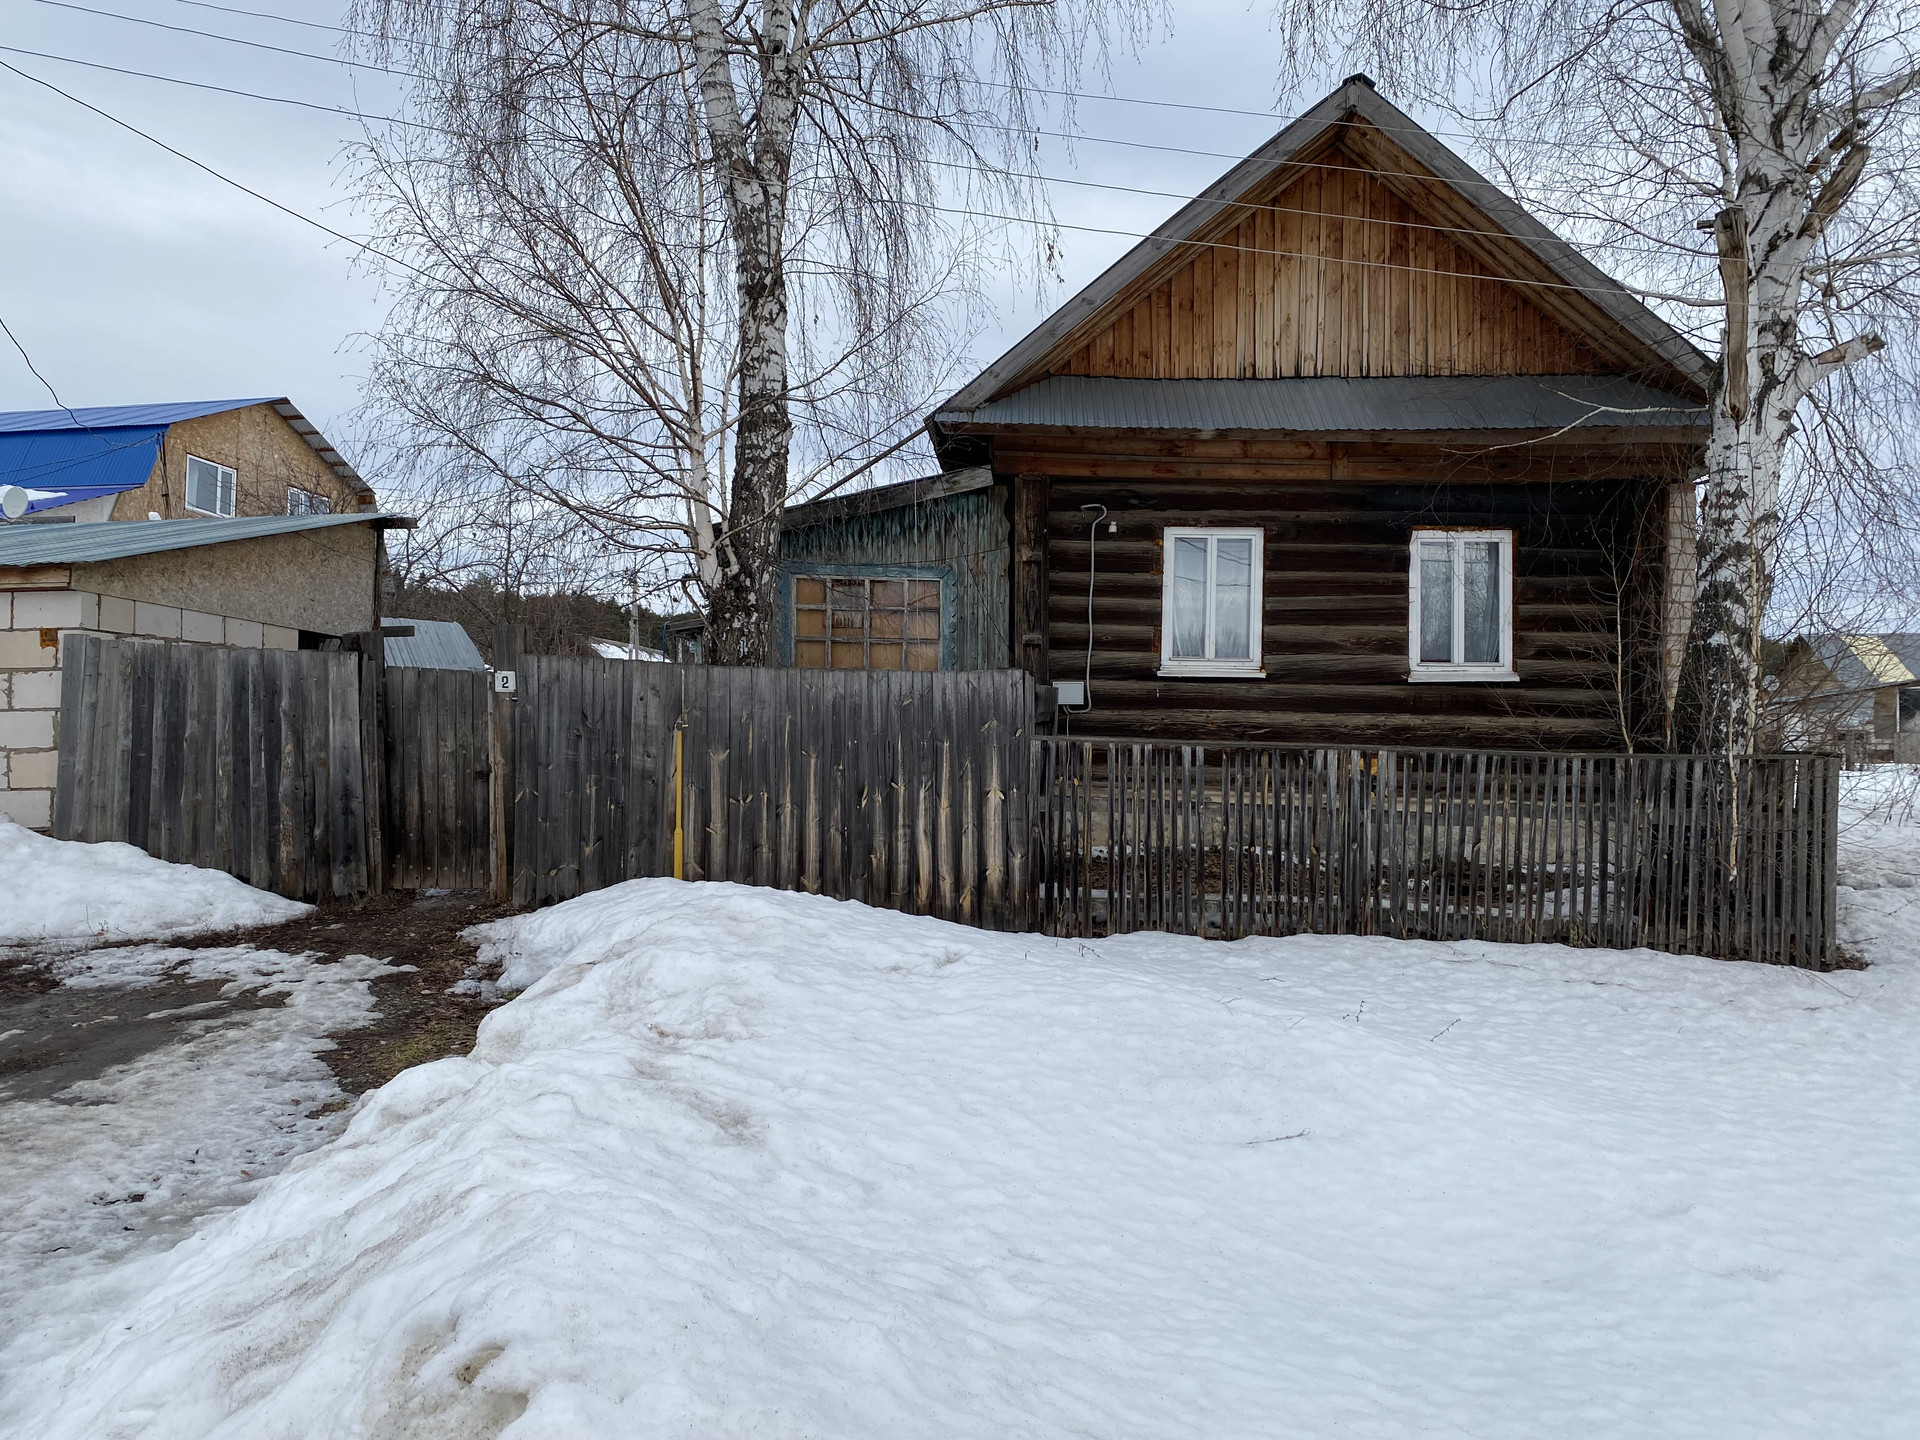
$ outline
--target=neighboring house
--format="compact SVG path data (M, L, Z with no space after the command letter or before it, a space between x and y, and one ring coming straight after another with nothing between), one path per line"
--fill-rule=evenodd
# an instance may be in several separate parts
M462 625L455 621L406 619L399 617L382 617L382 628L386 635L383 648L386 666L402 668L484 670L488 668L477 646ZM414 631L411 636L392 634L409 627Z
M61 701L60 636L77 631L268 648L320 647L375 628L383 528L411 526L412 520L366 511L345 514L113 523L0 525L0 813L35 828L50 824Z
M29 492L28 513L87 521L335 514L375 509L375 493L289 400L274 398L0 413L0 486L17 486Z
M790 511L782 564L783 658L800 665L929 664L931 652L903 648L937 628L940 665L1019 665L1055 683L1073 729L1090 733L1453 746L1611 749L1663 740L1691 593L1693 480L1701 463L1712 362L1357 76L1223 177L943 405L927 421L944 477Z
M1840 751L1854 764L1882 761L1920 762L1920 634L1891 633L1876 635L1831 635L1802 637L1789 643L1767 702L1778 744L1790 749Z
M589 638L587 644L596 656L603 659L661 662L667 658L663 651L626 642L599 638Z

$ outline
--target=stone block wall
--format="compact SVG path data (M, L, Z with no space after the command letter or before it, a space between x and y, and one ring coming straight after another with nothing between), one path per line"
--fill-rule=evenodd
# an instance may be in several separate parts
M0 590L0 813L31 829L50 827L56 778L60 695L60 637L66 633L86 632L180 640L254 648L298 648L298 631L259 622L76 590Z

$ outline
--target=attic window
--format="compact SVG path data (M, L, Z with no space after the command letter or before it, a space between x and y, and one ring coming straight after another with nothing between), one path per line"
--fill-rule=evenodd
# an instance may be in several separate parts
M188 508L207 515L230 517L234 515L237 480L235 469L189 455L187 462L187 486L186 503Z
M798 576L794 580L794 666L805 668L937 671L940 667L942 605L940 579Z
M1510 681L1518 678L1512 667L1512 602L1513 532L1505 530L1415 530L1411 536L1409 643L1410 681Z
M1261 646L1263 532L1258 529L1167 528L1164 533L1164 561L1161 676L1229 677L1262 675Z
M287 512L289 516L325 515L333 512L329 497L310 491L290 486L287 493Z

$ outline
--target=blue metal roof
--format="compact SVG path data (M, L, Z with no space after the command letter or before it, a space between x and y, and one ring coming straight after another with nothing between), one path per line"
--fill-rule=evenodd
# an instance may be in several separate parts
M132 427L0 432L0 485L17 485L29 491L29 513L135 489L145 484L154 466L165 425Z
M415 522L409 518L375 511L340 514L286 517L280 516L65 524L0 525L0 567L87 563L173 550L304 532L348 524L371 524L378 528L411 528Z
M258 398L160 404L5 412L0 412L0 433L31 431L61 431L146 426L166 426L177 422L268 403L283 403L285 397L262 397Z

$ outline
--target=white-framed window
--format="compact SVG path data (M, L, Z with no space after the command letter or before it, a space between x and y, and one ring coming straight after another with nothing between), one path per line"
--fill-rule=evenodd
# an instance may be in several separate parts
M1168 527L1164 532L1161 676L1262 676L1261 648L1263 532L1259 529Z
M236 473L234 469L190 455L187 460L187 507L205 514L230 517L235 513Z
M290 486L287 492L287 512L289 516L325 515L332 512L331 500L327 497L312 491Z
M1409 650L1411 681L1511 681L1517 678L1512 666L1512 580L1515 538L1510 530L1415 530L1411 536Z

